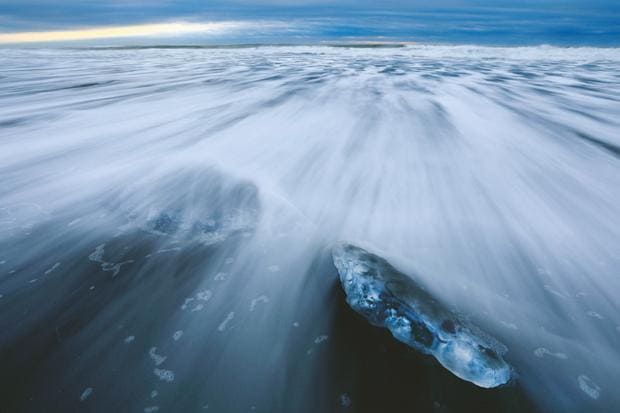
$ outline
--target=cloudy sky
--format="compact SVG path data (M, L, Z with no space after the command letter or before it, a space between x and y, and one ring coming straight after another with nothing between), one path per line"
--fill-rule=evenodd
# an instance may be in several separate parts
M108 42L112 39L127 43L260 43L265 42L304 43L326 40L404 40L430 42L500 44L620 45L620 1L612 0L402 0L104 0L0 0L0 43L31 41L87 40Z

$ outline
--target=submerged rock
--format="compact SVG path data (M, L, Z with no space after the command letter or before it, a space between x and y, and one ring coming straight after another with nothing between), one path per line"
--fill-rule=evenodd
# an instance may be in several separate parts
M362 315L373 325L389 329L394 338L425 354L432 355L447 369L460 378L484 388L493 388L507 383L511 377L511 367L503 360L499 344L449 310L408 276L398 271L384 259L352 245L342 244L333 248L332 254L334 263L339 273L340 280L347 297L347 302L354 310Z

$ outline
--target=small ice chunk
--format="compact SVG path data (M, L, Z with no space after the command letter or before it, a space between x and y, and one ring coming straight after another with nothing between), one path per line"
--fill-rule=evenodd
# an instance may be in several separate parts
M153 371L156 376L158 376L159 379L163 381L170 382L174 381L175 375L174 377L174 373L170 370L155 368Z
M327 340L328 338L328 336L326 335L320 335L314 340L315 344L319 344Z
M95 251L89 255L89 260L99 263L101 267L102 271L109 271L113 272L112 277L116 277L120 271L122 266L126 264L133 263L133 260L129 260L118 263L108 262L104 261L103 258L105 251L105 244L101 244L96 247Z
M152 347L149 351L149 355L154 361L157 366L161 365L167 358L168 357L157 354L157 349L156 347Z
M204 307L204 305L202 304L198 304L190 311L194 312L201 311Z
M152 390L150 394L150 397L153 398L157 397L158 395L158 391L156 390Z
M112 273L112 277L116 277L120 271L122 266L126 264L129 264L135 262L132 260L129 260L118 263L114 263L102 262L101 265L101 269L104 271L111 271Z
M214 280L219 281L220 281L224 280L227 274L228 273L223 272L219 272L215 275Z
M188 297L190 298L186 298L182 306L181 307L182 310L185 310L188 306L188 304L195 300L194 299L193 297Z
M82 402L89 398L93 392L93 388L91 387L87 387L82 393L80 397L80 402Z
M105 244L99 244L95 249L95 251L90 254L88 258L92 261L95 262L101 263L102 261L105 250Z
M144 410L145 413L152 413L158 411L159 411L159 406L148 406L150 407L145 407Z
M199 292L195 295L198 300L207 301L212 297L212 292L209 290L206 290Z
M269 301L268 297L266 295L262 295L252 300L250 306L250 312L253 312L259 302L268 303Z
M183 333L183 331L182 330L178 330L173 334L173 338L176 342L177 341L182 337Z
M225 264L229 265L233 263L234 263L234 258L230 257L229 257L225 259Z
M127 336L124 340L125 343L130 343L134 341L135 340L135 336L131 335L129 336Z
M592 379L585 375L578 375L578 382L579 386L583 392L593 399L598 399L600 395L601 389Z
M220 324L217 329L221 332L225 331L226 328L228 323L234 318L234 312L230 312L226 317Z
M534 355L537 357L541 358L545 356L546 355L554 357L560 359L567 359L568 357L567 355L561 352L554 353L547 349L543 347L534 350Z

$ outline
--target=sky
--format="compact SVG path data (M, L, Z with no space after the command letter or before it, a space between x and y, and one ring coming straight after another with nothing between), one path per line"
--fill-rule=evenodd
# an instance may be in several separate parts
M620 46L620 0L401 0L118 0L0 0L0 44L85 42L92 44L209 44L232 43L310 43L326 41L411 41L424 43L533 44Z

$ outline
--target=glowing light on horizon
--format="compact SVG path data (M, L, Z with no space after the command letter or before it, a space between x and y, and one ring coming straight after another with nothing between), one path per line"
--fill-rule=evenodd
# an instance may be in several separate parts
M82 29L53 31L29 32L0 33L0 44L50 42L105 39L139 37L164 35L171 36L196 33L215 33L239 27L243 23L235 22L216 22L204 23L174 22L172 23L162 23L118 26L102 27Z

